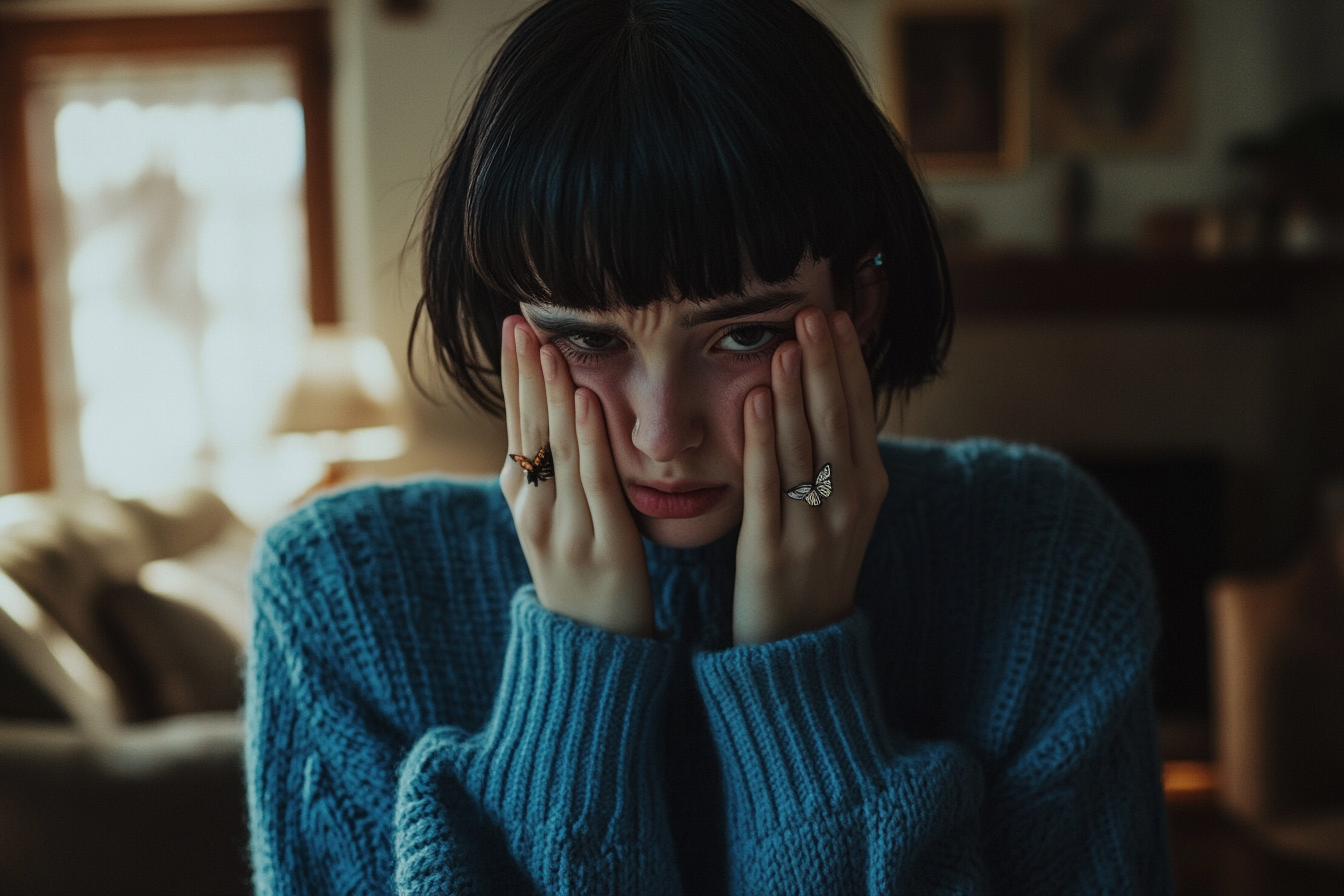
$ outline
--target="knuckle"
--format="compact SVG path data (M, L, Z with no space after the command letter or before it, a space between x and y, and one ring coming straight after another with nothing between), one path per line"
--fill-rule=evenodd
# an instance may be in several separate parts
M560 544L556 546L556 555L560 562L571 570L586 564L591 560L591 550L588 542L570 537L561 540Z
M785 411L795 411L801 409L804 404L804 400L801 388L789 386L781 389L776 389L774 399L776 404Z
M848 428L848 412L844 404L840 402L832 402L823 407L820 416L820 425L826 433L833 435L845 432Z
M788 457L805 459L811 451L812 443L809 434L805 432L791 432L785 436L783 440Z
M578 445L569 439L563 439L550 442L551 448L550 454L554 463L563 465L572 464L578 457Z
M530 501L524 496L518 500L514 508L514 518L515 526L520 538L535 545L543 544L548 538L550 530L550 516L537 507L535 502Z
M820 545L820 538L813 526L801 526L794 529L786 540L786 554L796 557L811 557Z
M611 497L611 492L602 477L593 472L589 472L582 480L583 489L589 500L590 505L600 503Z

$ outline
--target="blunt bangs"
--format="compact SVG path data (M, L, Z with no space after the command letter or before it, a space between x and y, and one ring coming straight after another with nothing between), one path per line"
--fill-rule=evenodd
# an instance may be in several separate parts
M880 394L915 385L938 371L950 333L951 311L943 254L925 198L907 162L900 138L869 96L847 52L827 28L791 0L550 0L522 18L493 62L457 139L439 171L426 213L422 250L424 290L412 329L412 341L423 311L432 326L435 358L468 399L487 410L499 411L498 374L501 322L524 302L600 311L644 306L664 299L698 301L742 292L749 277L774 283L790 278L804 259L830 259L840 302L848 292L857 260L874 248L888 255L889 294L877 338L867 351L875 388Z
M508 87L510 115L490 115L482 129L464 208L465 249L476 274L494 290L519 300L590 309L637 307L665 299L702 299L739 292L750 275L771 283L791 276L804 257L830 258L838 240L876 233L871 194L844 176L859 166L834 154L845 146L819 145L810 135L836 133L841 121L798 122L801 117L833 118L784 60L752 59L750 48L767 42L746 32L770 24L742 14L718 16L719 32L709 34L698 3L595 4L586 28L573 26L537 34L553 44L545 55L523 63ZM563 72L552 68L556 59L569 60Z

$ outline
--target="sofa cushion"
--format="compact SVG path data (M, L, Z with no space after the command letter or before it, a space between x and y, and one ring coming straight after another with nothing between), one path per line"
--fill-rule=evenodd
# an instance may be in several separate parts
M123 677L117 684L128 719L142 720L186 713L235 710L242 705L241 644L209 614L185 602L152 593L136 584L113 584L104 589L97 602L99 618L110 641L125 662Z
M0 586L0 649L8 654L0 672L14 672L19 694L44 691L65 716L79 722L133 721L186 712L234 709L241 703L240 660L246 612L245 570L252 534L213 493L193 489L155 500L118 500L94 491L71 496L25 494L0 497ZM146 591L139 579L153 560L180 555L211 557L231 571L218 570L203 603L189 586L170 597ZM52 706L28 700L7 710L51 717ZM187 585L204 581L204 576L177 575ZM228 608L223 625L209 611ZM199 570L199 558L178 572ZM237 577L233 590L218 583Z
M100 728L113 724L123 716L121 703L111 679L49 614L7 575L0 570L0 652L4 653L18 696L5 704L6 718L50 717L53 713L84 728ZM33 700L21 698L24 693L40 692L49 701L49 705L34 707ZM36 708L34 716L21 715Z

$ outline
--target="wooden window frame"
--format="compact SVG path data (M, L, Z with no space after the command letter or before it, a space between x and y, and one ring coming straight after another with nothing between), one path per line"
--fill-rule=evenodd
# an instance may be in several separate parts
M314 323L335 323L338 319L335 271L335 249L331 133L331 72L328 17L325 8L248 13L146 16L77 19L3 20L0 36L0 107L0 221L8 321L9 376L13 487L20 491L49 489L52 484L51 449L43 353L43 315L24 112L35 59L46 57L102 57L175 58L184 54L264 48L281 50L293 60L305 126L305 199L307 216L310 312Z

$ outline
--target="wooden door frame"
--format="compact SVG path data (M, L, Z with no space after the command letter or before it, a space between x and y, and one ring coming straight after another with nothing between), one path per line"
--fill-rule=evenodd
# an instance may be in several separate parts
M337 322L331 109L331 70L328 15L324 8L248 13L26 20L0 19L0 183L0 238L3 242L2 274L6 281L13 488L22 491L48 489L53 483L44 361L42 307L24 112L34 61L43 57L132 56L146 58L179 56L183 53L277 48L293 58L305 127L305 190L308 242L310 313L315 324Z

